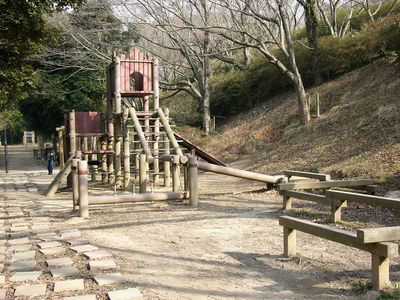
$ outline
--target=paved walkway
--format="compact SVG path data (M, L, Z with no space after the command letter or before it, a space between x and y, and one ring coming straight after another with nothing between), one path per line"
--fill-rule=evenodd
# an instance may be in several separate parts
M91 299L143 299L141 292L135 288L133 283L128 281L118 272L119 267L115 262L111 253L95 246L90 244L88 240L82 237L78 225L84 221L76 217L71 211L71 203L70 194L50 200L43 196L44 191L54 176L48 176L44 163L33 159L32 154L32 149L22 146L9 146L9 174L4 173L4 156L0 154L0 263L0 299L78 299L82 300Z

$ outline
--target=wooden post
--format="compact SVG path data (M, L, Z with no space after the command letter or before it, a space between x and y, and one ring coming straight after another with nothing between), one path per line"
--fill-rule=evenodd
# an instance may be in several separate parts
M27 134L25 130L23 133L23 145L26 145L27 143Z
M170 161L166 161L168 160L164 161L164 187L170 187L171 176L170 173L170 165L171 167ZM166 155L169 155L170 153L170 142L167 135L164 135L164 150ZM169 109L165 107L164 111L166 118L167 122L169 119Z
M387 257L383 257L376 254L371 254L372 256L372 284L374 289L377 290L382 290L390 285L389 274L389 258Z
M115 56L114 67L114 81L115 79L114 86L115 108L115 113L117 114L121 114L122 112L121 100L120 85L120 58L117 54L117 56Z
M147 189L147 176L148 164L146 160L146 154L140 154L139 168L139 192L142 193L146 193Z
M32 131L32 143L35 148L36 141L35 140L35 131Z
M60 168L64 168L63 167L65 163L64 148L64 133L65 127L61 127L58 131L58 138L59 150Z
M175 155L173 156L172 167L173 191L176 192L180 191L180 164L179 155Z
M144 119L144 134L147 140L149 139L150 127L150 120L148 116L145 116ZM149 98L148 96L144 96L143 99L143 109L145 112L149 112Z
M88 193L88 168L87 161L81 159L78 163L79 186L79 205L80 217L85 218L89 217Z
M287 210L292 209L292 201L291 197L287 196L283 196L283 210Z
M341 221L341 209L347 205L347 201L342 201L339 203L336 201L332 199L331 200L331 221L334 223Z
M136 154L135 157L135 171L136 169L135 178L135 182L139 182L140 165L140 155Z
M107 154L105 153L104 155L103 153L101 157L102 161L102 183L105 184L108 182L108 173L107 158ZM101 140L101 150L107 150L107 142L105 138L103 137Z
M190 156L188 162L188 167L189 189L190 203L192 207L198 207L199 202L198 197L198 167L197 158L194 156Z
M153 149L154 159L153 163L154 177L154 183L156 186L159 182L159 174L160 170L159 163L159 142L160 122L158 117L154 122L154 138ZM159 63L158 59L154 58L153 63L153 100L154 110L156 111L159 107Z
M79 183L78 168L78 164L79 160L77 158L73 158L71 164L72 184L72 197L73 211L75 211L76 204L77 205L79 205Z
M124 175L123 186L125 190L129 187L130 179L130 145L129 136L128 121L129 109L126 107L124 107L123 112L123 165Z
M88 143L88 138L89 137L85 136L83 138L83 147L82 151L87 151L89 150ZM85 154L84 156L84 160L88 161L89 159L89 154Z
M183 186L184 191L187 191L189 186L189 181L188 168L183 168L183 176L184 188Z
M69 139L70 149L70 156L74 156L76 153L77 148L76 145L76 137L75 118L75 111L73 111L69 113L69 125L70 135Z
M318 119L320 116L320 100L319 93L316 93L316 113Z
M98 169L98 167L99 166L96 165L92 166L91 178L92 182L96 182L97 178L96 177ZM96 137L92 137L91 140L91 150L96 151L97 149L97 139ZM91 156L92 161L93 160L97 160L98 158L97 154L93 153Z
M284 234L284 256L287 257L296 256L296 230L290 228L284 227L283 226Z
M108 102L108 138L109 136L108 145L108 150L114 150L114 125L113 120L114 116L113 113L113 109L111 99ZM107 166L108 172L108 183L110 184L114 184L115 180L114 173L114 163L113 154L110 153L108 156L108 168Z
M114 144L115 152L114 158L115 170L114 169L115 176L115 183L117 187L121 187L122 185L122 181L121 160L121 142L122 138L121 127L121 114L116 114L115 117L115 127L114 125L115 133L115 146Z

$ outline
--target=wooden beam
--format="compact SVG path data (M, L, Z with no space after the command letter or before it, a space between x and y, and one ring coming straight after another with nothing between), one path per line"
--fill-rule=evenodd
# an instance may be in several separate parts
M107 204L128 203L140 202L159 201L166 201L173 200L186 199L187 195L183 192L161 192L157 193L153 193L131 194L115 195L89 196L89 205L102 205Z
M59 172L53 180L49 186L47 190L46 195L48 197L54 196L61 184L67 177L70 174L71 170L71 164L73 156L70 156L70 157L66 162L64 166Z
M284 173L284 175L289 176L295 176L307 178L317 179L321 181L327 181L331 179L331 176L327 174L317 173L301 171L291 170L285 170Z
M399 241L400 239L400 226L394 226L390 227L376 228L358 229L357 232L357 236L358 240L362 243L373 243L380 242Z
M283 226L287 228L298 230L315 236L323 238L349 246L372 253L377 255L391 258L397 256L398 252L398 245L394 243L377 243L365 244L360 242L357 237L356 233L339 229L325 225L314 223L313 222L296 218L287 216L283 216L279 218L279 225Z
M330 190L326 192L326 197L336 200L347 200L347 201L360 203L387 208L392 209L400 209L400 199L383 197L356 193L350 192L336 191Z
M279 191L279 194L285 197L291 197L303 200L315 202L320 203L327 205L331 205L331 200L327 199L325 195L321 195L305 192L295 191L289 190L285 190L283 191Z
M318 182L306 182L290 183L286 183L278 184L278 190L282 191L283 190L309 189L319 189L317 188L324 189L334 187L349 187L364 186L369 185L373 183L373 180L365 179L361 179L359 180L334 180Z

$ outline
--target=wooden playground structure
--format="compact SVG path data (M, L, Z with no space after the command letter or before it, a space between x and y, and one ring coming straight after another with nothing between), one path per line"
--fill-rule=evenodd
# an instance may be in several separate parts
M292 209L292 198L321 203L331 207L331 219L333 223L341 220L341 211L350 201L393 209L397 215L400 210L400 200L375 196L376 187L370 179L352 180L331 180L330 175L317 173L288 170L282 175L268 175L231 168L174 132L167 108L160 108L159 99L159 81L158 59L136 49L126 55L113 55L112 62L107 69L107 111L106 115L96 112L77 112L73 111L65 116L65 125L57 128L61 170L49 186L46 195L51 196L55 194L64 180L72 190L72 208L79 207L80 217L89 217L89 208L93 205L157 201L187 200L193 208L199 206L198 175L199 171L212 172L265 183L268 188L275 187L283 197L283 211ZM296 230L370 252L372 256L372 282L375 289L384 289L389 283L389 259L398 255L398 245L391 242L400 239L400 228L387 228L361 229L355 233L338 229L332 226L323 225L293 217L283 216L278 219L284 231L284 256L296 256ZM103 184L114 190L114 194L97 196L89 194L89 181ZM333 189L351 188L359 191L353 192ZM156 191L157 187L162 187L164 191Z

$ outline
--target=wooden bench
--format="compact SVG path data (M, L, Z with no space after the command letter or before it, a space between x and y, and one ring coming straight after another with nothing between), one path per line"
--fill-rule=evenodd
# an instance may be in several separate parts
M283 216L279 218L279 223L284 229L284 255L287 257L296 256L296 230L322 238L336 242L362 250L370 252L372 257L372 280L373 288L377 290L381 290L390 284L389 277L389 259L398 256L398 245L394 243L380 242L364 243L358 238L357 234L352 232L338 229L325 225L314 223L309 221L287 216Z
M347 205L347 201L355 202L384 208L393 209L397 214L400 209L400 199L390 198L358 193L339 191L332 190L328 190L325 194L328 200L333 203L331 207L332 213L332 221L335 222L341 220L341 208L345 206L339 206L339 203L343 203Z

